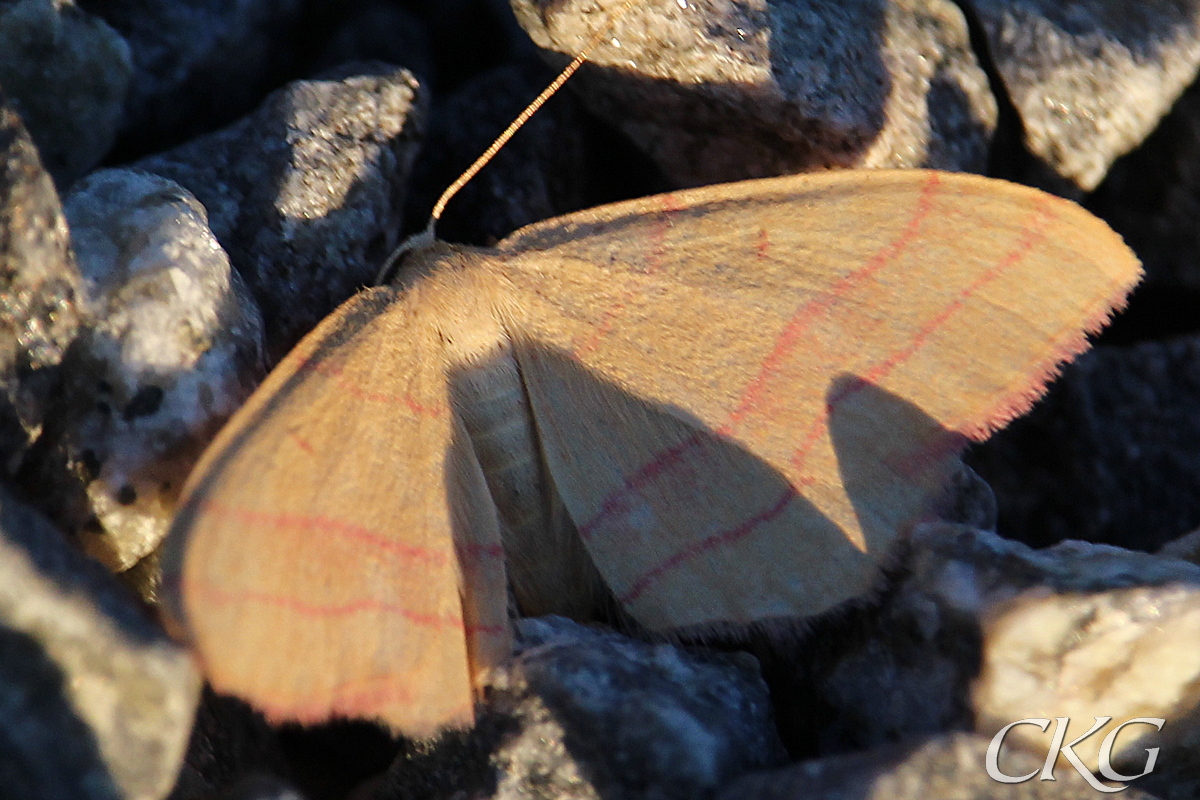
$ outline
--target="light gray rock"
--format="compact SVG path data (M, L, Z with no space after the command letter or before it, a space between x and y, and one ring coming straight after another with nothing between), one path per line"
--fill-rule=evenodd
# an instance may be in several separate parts
M1147 136L1195 76L1200 63L1200 4L1192 0L1149 0L1132 4L1102 0L1063 3L1056 0L968 0L987 38L989 53L1022 120L1027 148L1058 175L1086 192L1096 187L1116 158L1129 151Z
M1067 742L1085 733L1097 717L1112 717L1111 726L1074 747L1077 756L1094 771L1103 737L1119 723L1135 718L1160 718L1169 721L1160 734L1150 726L1135 727L1114 742L1113 762L1122 774L1137 774L1121 763L1145 764L1147 742L1164 748L1158 775L1188 766L1182 757L1200 736L1192 711L1200 701L1200 654L1193 644L1200 636L1200 567L1180 560L1138 553L1109 546L1070 541L1042 551L966 527L940 524L917 527L911 540L912 550L899 594L924 595L945 613L973 618L979 630L980 659L971 697L976 730L990 739L1007 724L1029 718L1070 718ZM1005 740L1045 754L1054 730L1024 724L1012 729Z
M121 586L99 565L75 551L47 521L2 490L0 497L0 697L5 712L0 715L0 777L6 797L121 798L125 800L161 800L173 786L188 738L200 686L200 677L189 655L170 640L141 611Z
M324 79L293 83L271 95L256 112L227 128L137 163L137 167L172 179L191 191L207 209L209 225L257 300L263 314L269 360L274 361L354 291L373 282L381 264L397 240L409 172L424 127L424 100L416 81L405 69L376 64L348 65Z
M122 37L100 19L81 10L70 0L0 0L0 85L15 100L39 150L42 162L60 187L66 187L98 163L110 149L123 118L124 105L132 74L131 50Z
M997 111L985 76L969 46L967 27L958 6L944 0L778 0L680 0L636 5L616 22L572 84L592 110L618 127L642 147L678 185L694 185L831 167L928 167L983 172ZM621 3L607 1L599 14L592 0L567 0L550 4L511 0L519 22L559 66L582 47Z
M1200 623L1200 568L1176 559L1072 541L1041 551L972 527L940 522L918 526L897 553L886 588L871 602L812 622L800 642L764 662L790 747L825 754L876 747L956 730L974 730L990 739L1005 725L1025 718L1071 717L1078 737L1101 715L1115 718L1108 729L1075 749L1093 767L1105 734L1119 723L1137 716L1169 720L1155 746L1164 748L1155 777L1200 787L1196 759L1190 756L1200 732L1191 710L1199 700L1200 655L1193 646ZM1136 774L1147 758L1138 737L1154 730L1142 728L1118 738L1113 760L1122 774ZM1054 731L1019 725L1004 741L1046 755Z
M587 798L701 798L741 773L782 763L783 753L772 723L769 697L753 657L722 655L670 645L638 642L609 631L585 627L557 616L519 620L519 651L508 673L498 678L490 694L488 711L466 744L451 739L440 760L431 760L434 773L453 770L464 782L473 773L479 785L439 785L415 768L411 754L396 762L380 786L379 800L448 796L456 789L474 797L550 799Z
M0 777L6 796L25 798L79 798L83 800L119 800L121 795L97 746L94 735L67 697L66 677L36 639L23 632L0 626L0 706L5 711L0 729Z
M0 93L0 472L13 473L19 466L28 445L40 434L47 401L57 382L57 367L79 326L76 298L79 287L66 222L51 178L43 168L36 149L17 113Z
M63 526L83 543L83 548L115 570L126 570L154 549L166 533L182 484L203 447L249 394L263 374L262 325L256 306L208 227L202 205L182 187L157 175L129 170L102 170L81 181L65 202L81 278L85 326L64 362L64 398L44 436L53 446L52 464L43 468L60 483L44 502Z
M733 782L717 795L717 800L941 800L1074 800L1085 797L1104 797L1071 768L1056 768L1053 781L1033 780L1008 784L992 780L985 768L989 738L959 733L864 752L802 762L774 771L751 774ZM1005 749L998 763L1005 775L1018 776L1042 769L1045 755ZM1154 800L1151 796L1137 789L1129 789L1116 796L1130 800Z

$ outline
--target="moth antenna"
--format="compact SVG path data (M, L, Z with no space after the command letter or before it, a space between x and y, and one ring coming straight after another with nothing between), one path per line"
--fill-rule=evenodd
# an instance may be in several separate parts
M395 248L385 261L376 278L376 286L388 280L391 268L403 254L431 245L436 239L434 228L450 199L485 166L512 137L579 68L586 60L588 56L608 34L615 22L625 15L638 0L626 0L619 10L610 16L607 22L596 31L582 49L562 71L507 127L483 153L443 192L434 205L428 224L421 232L408 237Z
M432 218L423 230L407 237L393 249L380 268L375 279L374 285L379 286L389 281L394 264L403 256L411 252L429 247L436 241L434 226L436 219Z

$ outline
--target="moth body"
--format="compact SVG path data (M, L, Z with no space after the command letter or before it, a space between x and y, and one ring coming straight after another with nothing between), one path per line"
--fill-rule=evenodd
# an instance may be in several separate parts
M395 286L366 290L340 307L286 357L210 446L189 480L164 559L165 590L214 687L247 698L273 718L314 722L336 716L373 718L412 736L470 723L478 690L511 653L508 587L523 613L565 612L584 618L609 595L640 625L663 632L747 625L816 615L869 591L896 541L938 501L960 470L959 451L1027 409L1063 362L1079 353L1140 276L1139 264L1117 235L1078 206L1038 191L974 176L921 171L863 171L745 181L604 206L523 228L490 251L436 244L407 260Z
M604 596L603 584L554 488L542 454L527 393L508 328L521 314L505 270L505 260L492 250L438 244L414 254L404 262L398 283L399 291L420 293L419 304L438 307L439 337L446 343L445 368L451 404L464 426L496 506L505 553L509 584L520 612L528 615L561 614L579 620L591 619Z

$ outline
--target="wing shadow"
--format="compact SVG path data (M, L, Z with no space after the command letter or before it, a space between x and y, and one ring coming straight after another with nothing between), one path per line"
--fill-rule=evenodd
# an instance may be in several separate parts
M561 571L574 576L599 571L623 607L632 607L672 571L686 565L687 580L707 592L729 594L730 621L736 624L809 616L829 608L833 603L810 609L798 603L810 593L802 585L830 587L844 598L865 592L903 528L935 506L958 472L957 452L965 441L902 398L850 376L839 376L830 384L829 423L842 481L862 527L865 549L859 547L776 467L742 443L712 429L683 406L641 399L581 365L569 352L520 341L515 345L535 419L524 419L540 452L521 455L540 462L541 485L524 487L523 492L566 507L574 530L587 546L568 555L594 561L588 570L564 560ZM459 367L448 376L455 408L470 404L480 382L473 371L496 369L494 362ZM542 596L587 589L578 580L538 588ZM642 624L659 631L695 626L663 624L663 618L638 615ZM579 603L565 596L562 612L578 618ZM673 588L663 595L684 604L698 602ZM538 408L571 409L567 414L540 412ZM675 536L664 556L663 536ZM565 558L563 549L546 557ZM776 537L766 544L754 540Z
M635 396L579 364L569 352L534 345L537 358L561 372L575 399L570 415L584 427L583 416L598 412L587 439L576 440L579 451L602 451L607 461L623 450L638 449L648 425L675 442L695 442L695 452L706 454L702 459L666 463L651 476L655 486L670 492L674 501L701 515L726 516L721 507L734 501L727 487L713 486L703 464L712 464L739 476L738 488L748 483L754 496L768 502L772 497L797 492L794 502L819 525L834 527L782 473L752 450L716 432L683 407L649 401ZM843 545L850 560L885 561L898 533L878 529L890 517L880 509L897 490L872 482L921 480L932 485L953 474L962 437L944 429L916 406L890 392L851 375L841 375L831 382L828 394L830 427L842 477L868 536L870 555L863 554L846 539ZM657 637L721 643L738 649L758 631L782 635L808 627L801 608L755 624L705 625L703 630L689 629L657 633ZM801 673L789 658L789 665L775 664L771 690L789 695L775 701L780 712L800 707L833 713L836 705L823 704L795 680ZM471 384L478 381L472 371L497 369L497 363L486 361L452 371L449 382L456 407L473 402ZM870 625L869 615L847 613L845 604L836 613L822 616L818 626L845 635L845 623ZM579 752L581 765L596 762L585 741L573 741L570 724L564 726L566 747ZM522 423L534 428L541 448L560 434L528 417ZM730 563L724 571L717 567L696 580L720 582L741 569ZM794 574L809 574L826 566L801 557L789 566ZM761 657L797 656L795 648L751 647ZM798 721L780 717L781 732L793 741L804 741L807 733L792 731ZM609 794L600 787L615 785L612 774L589 775L602 797ZM738 539L719 536L706 541L713 555ZM544 452L537 455L549 472L555 470L555 455ZM570 591L571 581L558 582L556 591ZM620 609L620 601L606 591L609 605ZM540 485L529 489L543 495L554 490ZM626 510L637 517L638 503L630 501ZM587 527L587 521L576 519L571 531ZM479 447L472 442L455 441L455 447ZM921 447L906 452L904 445L920 441ZM630 618L635 634L648 635ZM888 674L880 674L881 687L887 688ZM612 765L598 764L595 769L606 773ZM607 609L597 606L595 616L606 616ZM578 566L563 564L563 570L578 572ZM743 532L750 538L756 533L752 526ZM554 387L540 389L554 397ZM937 488L931 491L931 502L936 502ZM570 716L570 707L559 711Z

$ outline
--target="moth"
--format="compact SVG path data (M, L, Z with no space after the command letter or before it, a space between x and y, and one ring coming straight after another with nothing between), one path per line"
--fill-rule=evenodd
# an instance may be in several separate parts
M208 449L189 480L164 561L169 604L216 690L244 697L273 719L311 723L334 717L371 718L413 737L471 723L477 691L510 654L509 591L521 613L586 615L608 592L646 629L669 633L816 615L868 591L892 543L927 512L957 466L959 450L1027 410L1062 363L1082 351L1141 276L1138 261L1115 233L1080 207L1033 189L970 175L922 171L849 171L745 181L617 203L526 226L491 250L435 244L408 257L393 285L362 291L331 315L283 360Z

